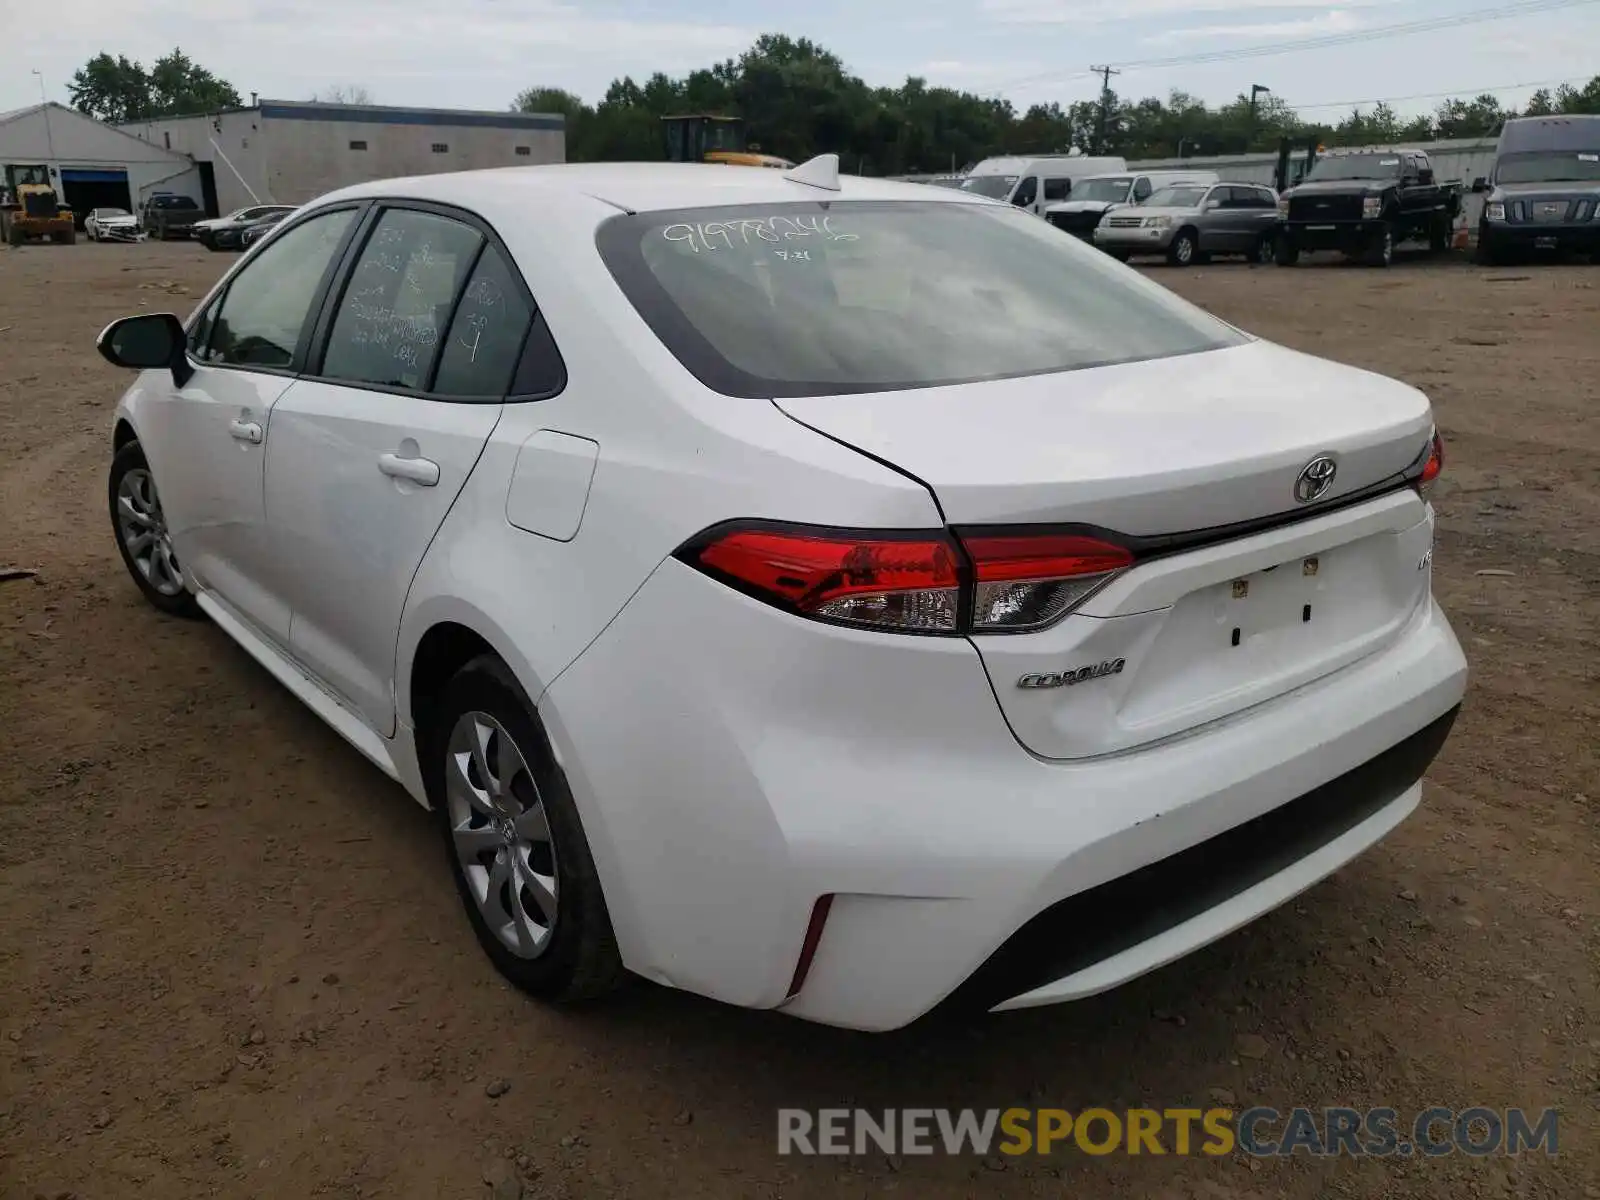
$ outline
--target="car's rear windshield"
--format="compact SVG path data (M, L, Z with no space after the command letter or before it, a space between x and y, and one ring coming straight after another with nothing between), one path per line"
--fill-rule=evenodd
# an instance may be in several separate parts
M645 321L680 361L706 385L725 394L754 397L855 393L967 383L1195 353L1241 343L1245 336L1045 222L1005 206L956 202L867 202L863 201L698 209L619 216L603 224L596 240L605 263Z
M1591 150L1558 152L1544 151L1511 154L1500 156L1495 169L1496 179L1500 184L1515 183L1569 182L1600 182L1600 145Z

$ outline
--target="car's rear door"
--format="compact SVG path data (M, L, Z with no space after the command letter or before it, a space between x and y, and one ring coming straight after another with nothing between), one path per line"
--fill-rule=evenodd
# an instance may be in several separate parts
M374 207L350 254L347 276L325 303L309 371L277 402L266 472L266 512L281 582L292 608L290 647L295 658L377 733L388 735L395 721L392 679L397 630L412 577L495 427L531 314L531 304L508 256L478 219L457 210L395 202Z

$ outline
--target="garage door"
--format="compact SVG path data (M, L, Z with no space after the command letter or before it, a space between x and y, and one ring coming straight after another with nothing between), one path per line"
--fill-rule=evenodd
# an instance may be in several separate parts
M98 169L63 167L60 172L62 188L67 204L74 212L80 227L86 214L96 208L111 207L131 210L131 196L126 169Z

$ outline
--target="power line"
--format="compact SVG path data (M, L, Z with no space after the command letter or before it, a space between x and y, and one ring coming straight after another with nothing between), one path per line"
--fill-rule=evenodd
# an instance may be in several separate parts
M1337 47L1592 5L1600 0L1528 0L1524 3L1477 10L1444 17L1434 17L1280 42L1154 59L1126 61L1118 65L1122 71L1131 71L1237 61L1251 58L1268 57L1299 51ZM994 90L999 91L1038 82L1064 81L1084 77L1082 72L1072 73L1051 72L1017 79L1001 84Z
M1370 104L1397 103L1415 100L1466 97L1532 88L1552 87L1567 84L1587 82L1590 76L1578 76L1567 78L1468 88L1457 88L1437 92L1385 97L1321 102L1306 104L1289 104L1296 111L1352 107Z
M1121 73L1121 71L1109 65L1091 66L1091 72L1102 75L1102 85L1095 153L1103 153L1105 149L1112 93L1110 89L1109 80L1112 75Z

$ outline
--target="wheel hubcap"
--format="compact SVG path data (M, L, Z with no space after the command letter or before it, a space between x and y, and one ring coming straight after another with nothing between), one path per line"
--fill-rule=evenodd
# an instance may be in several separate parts
M486 712L463 713L451 733L446 754L446 810L456 854L473 900L487 925L506 948L520 958L533 959L543 954L550 944L558 913L559 876L543 798L520 749L504 727Z
M1192 245L1189 239L1185 238L1179 240L1177 250L1177 256L1180 262L1188 262L1192 256Z
M124 473L118 488L117 499L117 523L124 546L138 571L157 592L165 596L176 596L184 590L183 579L152 476L146 468L135 468Z

